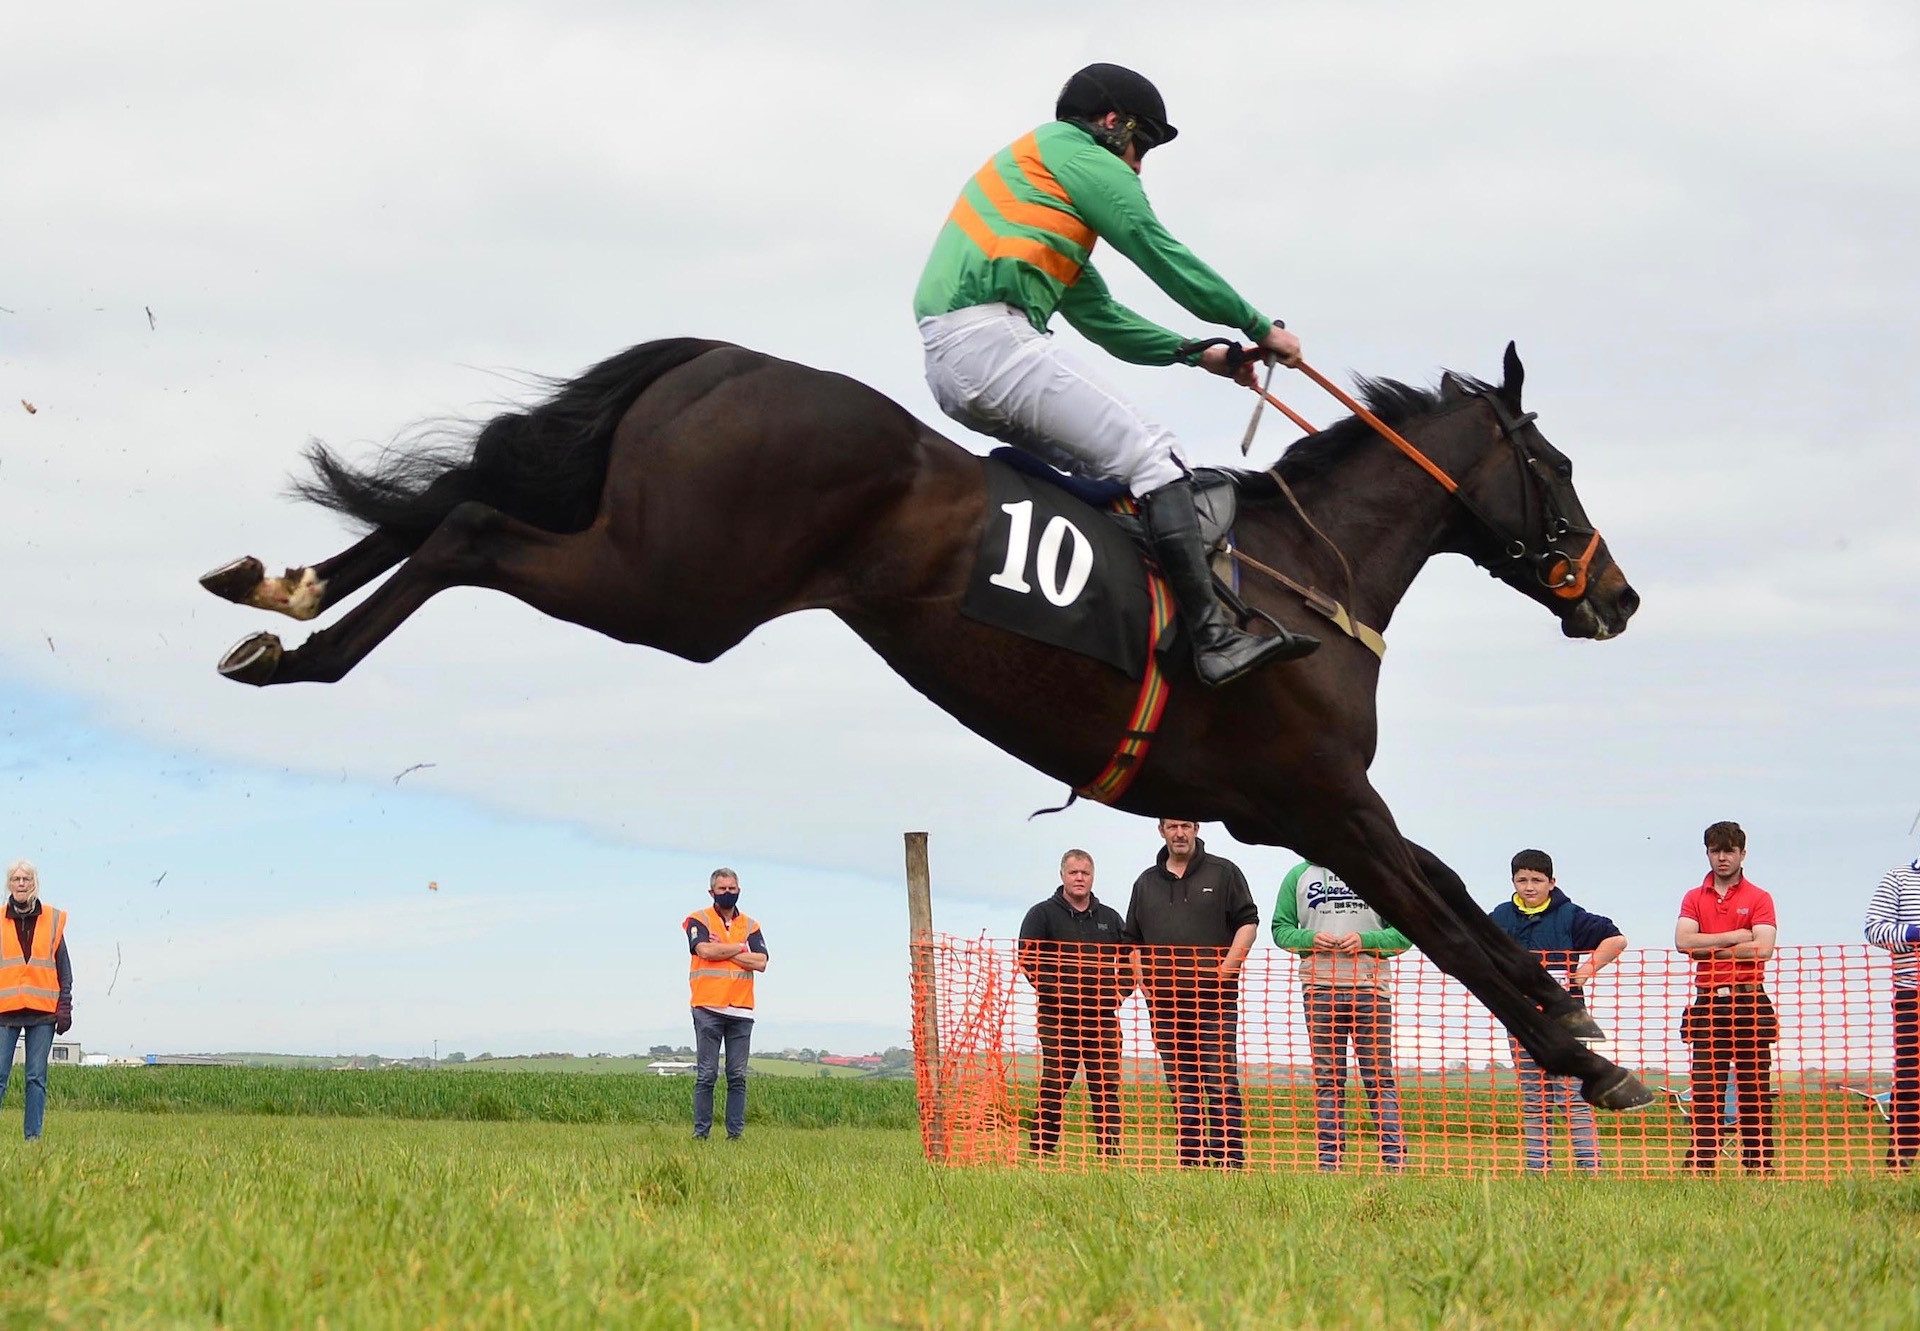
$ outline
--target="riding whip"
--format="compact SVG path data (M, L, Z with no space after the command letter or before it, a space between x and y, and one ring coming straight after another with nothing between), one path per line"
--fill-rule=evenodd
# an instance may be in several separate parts
M1242 440L1241 449L1243 457L1249 454L1267 399L1266 395L1270 390L1277 363L1269 359L1266 366L1266 374L1261 391L1262 395L1256 399L1250 419Z

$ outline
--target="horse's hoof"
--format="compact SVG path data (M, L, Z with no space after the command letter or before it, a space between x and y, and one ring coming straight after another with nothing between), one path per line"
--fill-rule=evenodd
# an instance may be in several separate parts
M213 594L231 602L245 604L264 577L264 567L258 559L249 556L234 560L200 577L199 584Z
M1636 1076L1624 1068L1614 1067L1608 1072L1583 1081L1581 1091L1583 1099L1593 1106L1613 1112L1622 1112L1644 1108L1654 1102L1654 1095Z
M278 669L284 650L278 637L269 633L257 633L243 640L231 649L221 660L218 667L220 673L227 678L250 685L261 686L271 682Z
M1563 1013L1556 1020L1567 1033L1583 1043L1593 1043L1605 1041L1607 1037L1605 1032L1582 1005Z

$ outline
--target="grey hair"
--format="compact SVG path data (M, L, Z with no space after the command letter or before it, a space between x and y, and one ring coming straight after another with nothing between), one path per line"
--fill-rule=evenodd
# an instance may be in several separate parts
M739 880L739 875L731 869L726 867L721 867L712 871L709 884L710 888L717 885L722 878L731 879L737 884Z
M14 873L22 870L26 871L32 880L36 894L39 886L39 879L37 867L31 862L23 858L16 860L9 865L7 871L7 879L10 881Z
M1074 848L1066 851L1061 858L1060 867L1064 868L1070 861L1084 861L1090 868L1094 866L1094 859L1086 850Z

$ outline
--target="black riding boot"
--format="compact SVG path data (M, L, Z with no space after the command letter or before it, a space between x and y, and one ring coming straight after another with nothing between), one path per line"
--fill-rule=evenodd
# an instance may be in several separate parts
M1238 630L1214 594L1212 575L1199 532L1192 481L1184 478L1153 490L1141 500L1154 555L1174 596L1182 620L1193 643L1195 670L1203 684L1215 688L1269 661L1287 660L1305 656L1320 646L1317 638L1280 629L1274 636L1255 636Z

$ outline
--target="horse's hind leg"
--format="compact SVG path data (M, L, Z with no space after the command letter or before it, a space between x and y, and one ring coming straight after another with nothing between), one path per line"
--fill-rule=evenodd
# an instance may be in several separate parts
M338 681L434 594L453 586L476 586L504 592L546 614L630 642L642 643L695 660L712 659L785 606L753 600L731 606L705 602L636 561L638 552L619 546L599 524L574 534L557 534L533 526L471 500L456 507L410 559L367 599L290 651L273 634L255 634L228 652L218 667L226 677L254 685Z
M316 565L288 568L282 576L268 577L260 560L250 556L232 561L199 578L201 586L225 600L285 614L303 622L314 618L412 554L423 538L380 527L341 553Z
M312 634L297 648L285 649L275 635L260 632L240 642L223 657L218 668L227 678L254 685L338 681L433 596L453 586L495 586L494 572L505 553L553 548L579 539L537 529L479 503L469 502L456 507L386 582L332 626ZM342 555L352 573L372 577L388 548L369 546L370 538Z

